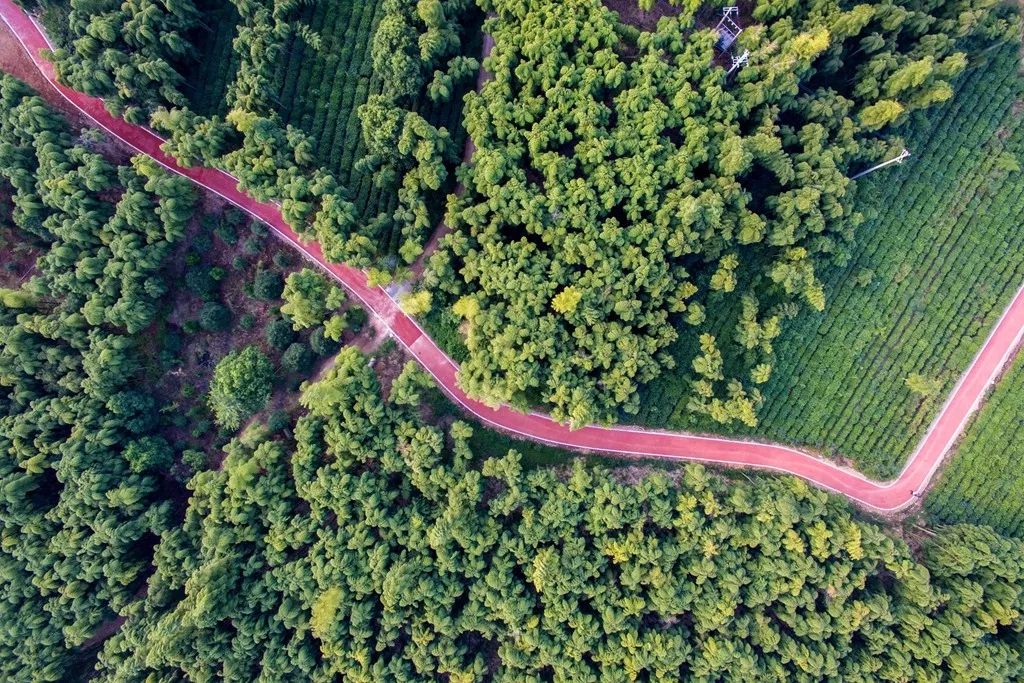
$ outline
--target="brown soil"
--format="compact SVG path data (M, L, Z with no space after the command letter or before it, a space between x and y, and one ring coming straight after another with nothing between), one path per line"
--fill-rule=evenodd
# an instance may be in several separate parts
M35 90L50 104L67 116L74 127L84 127L88 125L85 117L56 91L39 71L16 37L4 23L0 22L0 70L16 77L30 86Z
M405 364L411 358L396 343L381 345L371 361L372 367L377 375L381 386L382 396L385 400L390 393L393 382L401 372Z
M32 244L29 236L15 227L11 219L10 211L12 206L9 192L5 189L0 192L0 288L17 288L36 273L36 260L40 253L39 249Z
M371 314L366 324L361 331L345 344L348 346L354 346L367 355L373 355L390 335L389 329L377 318Z
M0 236L0 264L4 264L0 270L0 287L10 289L17 289L36 273L35 262L39 252L21 242L8 242L5 237Z
M631 25L643 31L654 31L660 18L667 16L676 16L681 12L680 8L672 6L665 0L656 0L650 11L644 11L640 9L638 0L604 0L603 4L609 9L615 11L623 23Z

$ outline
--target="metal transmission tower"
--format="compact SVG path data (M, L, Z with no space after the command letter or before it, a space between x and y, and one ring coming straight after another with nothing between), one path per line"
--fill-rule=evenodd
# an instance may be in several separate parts
M739 13L739 9L736 5L723 8L723 15L715 30L719 36L717 43L717 47L723 52L728 50L738 37L742 31L742 27L737 24L733 17L738 17Z
M855 180L873 172L894 164L901 164L906 159L911 156L911 152L908 149L904 148L898 156L894 158L871 167L851 177L851 180Z
M732 63L726 74L731 74L739 68L748 63L749 57L750 55L749 50L745 50L740 56L732 55L731 56Z

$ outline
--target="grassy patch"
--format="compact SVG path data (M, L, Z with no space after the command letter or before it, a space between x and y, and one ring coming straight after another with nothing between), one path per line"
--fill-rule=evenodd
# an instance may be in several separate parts
M422 317L419 321L423 327L438 346L453 359L459 363L464 362L468 356L468 350L459 331L459 320L451 311L451 307L446 301L444 305L435 304L427 315Z

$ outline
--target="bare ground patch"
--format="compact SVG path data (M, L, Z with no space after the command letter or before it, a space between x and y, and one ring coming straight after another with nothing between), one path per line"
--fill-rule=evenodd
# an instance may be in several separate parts
M279 367L277 381L267 406L254 417L254 421L265 420L278 411L292 413L298 406L298 390L302 382L319 377L332 363L333 355L318 358L309 341L315 329L293 331L288 343L302 345L308 348L312 360L304 370L290 371L281 364L284 349L275 347L268 341L267 326L283 319L280 298L258 298L252 289L258 272L276 272L282 280L306 264L290 247L277 240L217 196L204 194L184 241L167 261L171 264L165 275L170 286L162 317L147 336L151 347L145 350L150 357L165 357L162 363L154 364L153 384L169 409L172 425L166 436L179 447L205 451L216 459L219 449L233 433L218 432L205 400L215 366L225 355L250 345L257 347ZM199 324L202 310L209 302L219 303L230 311L230 322L224 330L203 329ZM342 338L343 345L356 342L367 350L376 344L377 334L368 323L358 335L349 328ZM203 273L217 275L214 292L204 294L197 281L210 283Z
M0 190L0 287L14 289L19 287L36 273L36 260L42 250L34 244L29 236L14 225L11 214L12 209L11 198L6 187Z
M672 6L665 0L656 0L651 10L645 11L640 8L638 0L603 0L603 4L609 9L616 12L623 23L633 26L643 31L654 31L659 20L666 16L677 16L681 12L680 8Z

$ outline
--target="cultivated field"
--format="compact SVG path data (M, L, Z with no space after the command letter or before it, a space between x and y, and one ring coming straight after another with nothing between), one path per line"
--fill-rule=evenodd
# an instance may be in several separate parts
M203 115L224 114L227 109L225 99L226 88L234 78L238 65L238 58L231 46L236 33L239 17L234 5L224 0L201 0L196 4L203 17L202 25L191 37L199 57L185 73L186 78L183 90L195 111Z
M1018 359L1012 369L994 391L989 401L967 433L962 443L938 483L924 501L929 522L936 524L965 522L987 524L1004 534L1024 537L1024 412L1024 360Z
M760 426L747 433L807 445L851 458L859 469L873 477L895 476L957 378L972 358L1024 275L1024 234L1019 225L1024 209L1024 177L1019 170L1024 147L1024 96L1015 49L1003 49L987 64L966 73L956 99L928 115L913 118L906 127L907 145L915 155L906 165L881 171L860 182L859 209L876 214L861 228L851 265L828 276L828 303L824 315L806 313L790 324L775 346L779 355L775 374L766 388ZM686 388L680 377L668 377L649 388L642 417L646 423L693 429L713 429L690 416L679 397ZM915 393L906 382L915 374L924 393Z

